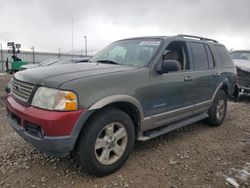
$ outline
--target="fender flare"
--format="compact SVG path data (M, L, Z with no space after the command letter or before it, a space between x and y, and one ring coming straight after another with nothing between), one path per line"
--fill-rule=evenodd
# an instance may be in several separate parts
M140 116L141 122L144 118L144 116L143 109L139 101L135 98L131 96L127 95L113 95L104 98L96 102L92 105L91 105L87 111L81 114L74 127L71 133L72 141L72 149L73 149L76 143L82 129L89 118L95 111L96 110L100 109L107 105L117 102L127 102L132 104L138 109Z
M212 95L212 100L213 102L219 90L225 85L228 87L229 90L229 88L228 79L226 79L222 81L217 87L214 92L213 97Z
M88 110L90 111L100 109L107 105L117 102L127 102L133 104L138 110L140 115L140 119L143 120L144 118L144 114L142 106L140 102L135 98L129 95L114 95L110 96L103 98L100 100L96 102L92 105L90 107Z

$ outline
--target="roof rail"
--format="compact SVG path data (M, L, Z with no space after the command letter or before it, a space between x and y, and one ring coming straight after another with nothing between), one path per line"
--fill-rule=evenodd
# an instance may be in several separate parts
M200 40L207 41L211 41L215 43L218 43L218 41L215 41L217 40L207 38L196 36L183 34L179 34L178 36L177 34L177 37L190 38L199 39Z

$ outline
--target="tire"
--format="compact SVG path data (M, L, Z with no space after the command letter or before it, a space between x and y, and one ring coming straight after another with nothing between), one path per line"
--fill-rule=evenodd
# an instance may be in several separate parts
M133 123L131 119L127 114L122 111L118 109L113 108L109 108L101 111L96 114L86 125L83 129L81 133L75 148L74 152L74 156L79 165L83 167L89 174L94 175L99 177L108 175L114 172L119 169L128 158L130 153L133 148L135 140L135 131Z
M221 125L223 122L224 121L227 109L227 103L228 99L227 95L224 90L219 90L219 91L216 96L208 113L209 115L210 116L206 119L206 123L211 126L215 127Z

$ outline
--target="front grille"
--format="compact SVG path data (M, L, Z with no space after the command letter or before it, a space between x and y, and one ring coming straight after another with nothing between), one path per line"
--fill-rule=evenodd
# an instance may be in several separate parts
M31 96L32 92L34 88L34 85L33 84L22 81L15 79L14 79L12 84L11 91L12 94L14 98L17 98L15 99L22 101L20 102L28 103L29 100Z
M238 68L237 69L238 81L240 86L250 88L250 72L245 71Z

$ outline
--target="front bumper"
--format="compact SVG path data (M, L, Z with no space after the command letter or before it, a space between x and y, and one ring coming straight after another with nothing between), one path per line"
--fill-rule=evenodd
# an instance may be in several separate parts
M239 95L246 95L250 96L250 72L240 67L237 67L238 85L239 83Z
M68 153L73 150L76 139L76 135L72 133L75 125L77 124L79 118L84 111L85 110L81 110L69 112L58 112L45 110L37 108L30 106L25 106L19 103L9 95L6 102L7 118L10 124L17 133L26 140L30 143L36 148L42 152L49 155L57 156L64 155Z
M247 87L239 86L239 95L242 96L250 96L250 87Z

